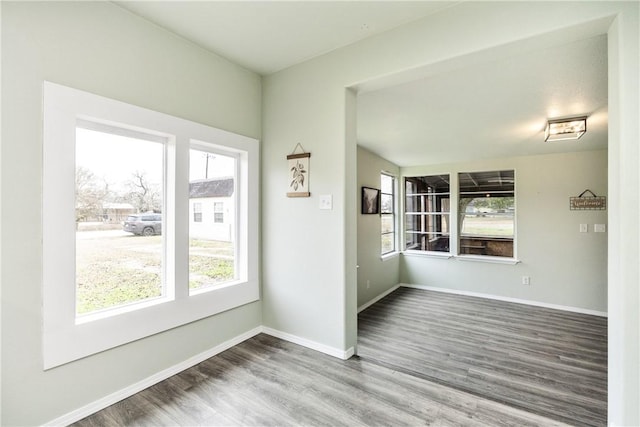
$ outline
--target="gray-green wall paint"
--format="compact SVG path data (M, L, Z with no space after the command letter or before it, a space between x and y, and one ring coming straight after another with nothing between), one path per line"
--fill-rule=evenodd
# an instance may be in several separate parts
M358 287L358 308L397 285L400 280L400 257L396 256L382 260L380 253L381 234L381 215L365 215L361 214L359 197L358 210ZM394 164L359 146L357 151L358 185L358 191L364 186L380 189L380 175L382 171L395 175L397 181L400 181L400 168ZM402 202L398 200L398 194L396 194L396 206L401 206Z
M254 303L44 372L42 360L42 296L41 221L44 214L41 209L42 149L42 83L47 80L259 139L261 131L261 77L216 56L137 17L108 2L2 2L2 374L2 425L37 425L47 422L133 384L256 327L261 324L261 304Z
M507 297L603 312L607 312L607 233L594 233L593 224L607 224L607 211L570 211L569 198L589 189L601 196L607 196L607 151L589 151L480 161L424 167L402 168L402 175L424 175L448 172L454 179L458 172L514 169L516 176L516 239L517 257L520 261L517 266L410 255L402 255L401 282ZM588 233L579 233L579 224L589 224ZM522 276L529 276L532 282L529 286L522 285Z
M639 363L638 270L639 245L637 240L622 242L623 233L638 236L637 212L638 178L637 166L638 116L638 2L526 2L464 2L435 14L264 77L262 176L263 272L263 318L265 325L341 350L353 345L352 332L345 332L353 323L357 307L346 298L358 281L349 280L355 270L350 254L357 246L357 229L347 217L359 195L346 193L354 186L347 182L347 171L356 167L355 159L350 159L347 145L356 143L345 130L345 111L356 107L345 101L345 88L376 87L376 80L401 82L408 78L446 71L450 66L462 66L481 57L484 52L511 52L544 47L605 33L609 35L610 94L617 105L610 105L609 169L610 223L609 256L616 259L616 268L609 271L609 302L620 308L614 316L609 309L611 356L609 389L610 421L617 424L640 424L640 411L637 406L640 389ZM299 141L311 153L311 199L300 200L286 199L286 157ZM318 211L318 194L334 194L334 211Z

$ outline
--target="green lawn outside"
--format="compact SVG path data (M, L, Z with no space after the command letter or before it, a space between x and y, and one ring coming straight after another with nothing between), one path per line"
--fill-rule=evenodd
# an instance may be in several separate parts
M78 232L76 243L76 313L80 315L162 296L161 264L162 236L139 236L117 233L100 233ZM232 280L234 276L234 251L231 243L224 242L190 239L189 271L189 288L196 289L211 286Z

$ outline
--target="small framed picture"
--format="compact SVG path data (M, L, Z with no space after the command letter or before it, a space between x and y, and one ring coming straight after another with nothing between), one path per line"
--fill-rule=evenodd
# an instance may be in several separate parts
M362 187L362 199L361 214L379 214L380 208L380 190L378 189L366 187Z

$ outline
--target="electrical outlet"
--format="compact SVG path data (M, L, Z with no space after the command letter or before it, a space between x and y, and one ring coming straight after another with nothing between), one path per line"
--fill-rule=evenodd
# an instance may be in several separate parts
M522 276L522 285L530 285L530 277L528 276Z
M606 232L606 228L605 224L594 224L594 232Z
M332 195L328 194L329 195L320 195L319 198L319 209L324 210L332 210Z

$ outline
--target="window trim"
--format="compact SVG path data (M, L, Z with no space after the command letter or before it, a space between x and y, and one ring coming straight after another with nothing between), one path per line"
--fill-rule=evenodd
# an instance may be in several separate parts
M517 215L518 211L517 204L517 172L515 167L506 167L502 168L489 168L483 169L461 170L455 171L456 177L463 173L477 173L503 171L513 171L513 175L514 183L513 190L507 192L513 194L514 205L513 222L513 237L511 238L512 246L512 257L506 257L492 255L472 254L464 254L460 253L461 246L459 241L465 237L469 238L469 235L462 235L461 224L459 223L460 215L460 202L462 191L460 191L460 181L457 177L456 200L456 256L457 259L472 261L482 261L490 263L516 264L520 262L517 256ZM493 191L493 193L497 193L501 191ZM464 192L466 195L470 192ZM478 192L481 194L487 192ZM492 237L500 237L498 236L489 236Z
M513 166L489 169L469 170L460 170L454 169L444 172L437 172L414 173L400 176L404 184L406 178L437 175L449 175L450 180L449 193L450 197L449 216L449 225L450 229L449 234L450 241L449 252L425 251L406 248L407 241L406 236L406 186L402 184L400 197L404 202L402 206L401 219L402 240L400 252L404 255L422 257L432 257L444 259L449 259L451 258L463 261L482 262L500 264L509 264L514 265L521 262L518 256L517 246L518 224L517 168ZM475 172L488 172L494 170L513 170L515 182L513 193L515 210L513 218L514 225L513 242L513 257L500 257L488 255L481 255L459 254L459 241L461 236L459 228L459 202L460 194L458 178L458 173Z
M258 247L259 145L258 140L49 82L44 82L42 223L43 229L42 261L43 265L43 364L45 370L252 302L259 300ZM175 291L167 299L149 306L138 305L137 309L85 322L77 322L75 310L75 257L68 255L75 252L75 214L74 173L75 131L78 118L109 126L117 124L118 128L167 138L166 174L176 179L167 179L163 231L166 235L166 287ZM190 296L188 285L188 247L189 207L188 176L190 140L204 141L238 156L238 205L236 214L238 218L239 280L233 283Z
M193 202L193 217L192 219L194 223L196 222L200 223L203 221L202 214L202 203L200 202ZM199 216L196 215L199 214Z
M451 190L452 182L452 174L449 172L445 172L437 173L431 173L404 175L402 177L403 181L402 190L403 209L402 214L402 253L426 254L436 256L442 258L449 258L453 256L452 238L454 234L452 233L453 225L453 214L457 211L453 211L454 198L457 195ZM406 179L427 176L444 176L448 176L449 182L449 191L441 193L432 193L435 194L449 195L449 211L425 212L413 212L407 213L407 206ZM448 233L440 232L430 234L437 234L449 236L449 251L444 251L422 250L413 248L407 249L407 215L419 215L424 214L439 215L448 217Z
M224 210L225 206L224 202L213 202L213 223L216 224L224 224ZM217 215L221 215L221 220L217 222ZM221 206L221 209L218 211L216 210L216 206Z
M387 259L398 253L398 246L397 231L398 227L397 218L397 183L398 179L394 174L381 170L380 175L381 179L383 175L392 178L392 193L386 193L382 192L382 186L381 184L380 196L380 200L382 199L382 195L390 195L392 199L392 211L390 215L392 216L393 231L391 232L383 233L381 228L380 232L381 240L383 235L392 234L393 250L382 253L382 243L381 248L380 255L382 259ZM389 215L389 213L382 212L382 203L380 209L381 224L383 215Z

